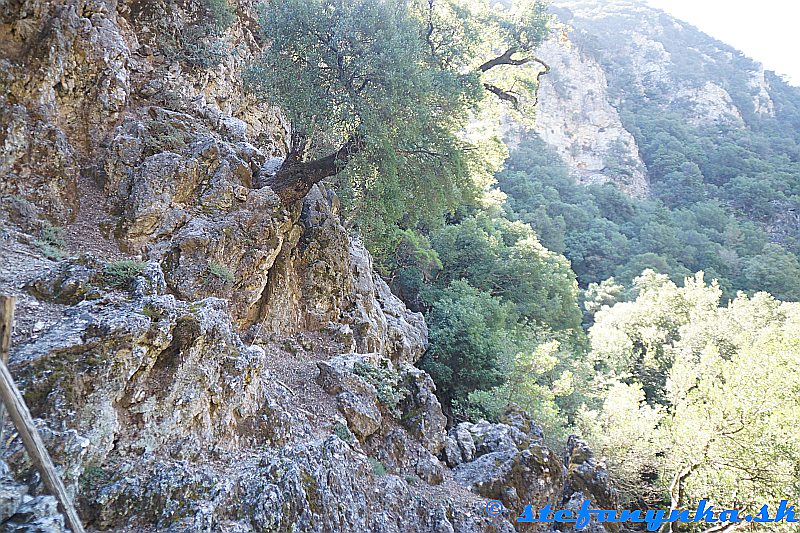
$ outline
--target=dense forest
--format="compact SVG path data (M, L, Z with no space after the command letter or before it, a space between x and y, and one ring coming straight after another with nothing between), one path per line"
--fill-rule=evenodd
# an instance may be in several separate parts
M272 52L252 72L254 86L286 110L305 154L295 158L312 166L330 154L326 171L392 287L412 308L424 312L430 328L430 347L421 365L434 379L450 420L497 419L512 403L533 412L553 444L578 431L605 457L628 504L685 506L704 497L725 506L755 509L760 502L800 496L800 434L792 428L800 409L800 306L789 301L800 300L800 248L795 211L800 204L800 91L770 75L774 113L766 117L753 111L746 72L756 64L693 29L665 22L662 44L672 53L671 76L689 87L718 81L744 112L739 122L689 120L686 103L670 97L673 87L631 79L630 58L614 36L629 29L632 19L608 18L569 34L583 53L595 55L609 73L609 90L646 166L652 193L646 198L630 198L612 184L579 186L559 157L531 130L508 153L495 128L474 128L475 117L506 115L521 123L535 119L536 84L548 67L534 55L553 22L540 3L515 2L513 10L492 7L490 2L413 2L405 4L284 0L270 3L262 24L273 38ZM561 18L571 19L569 10L555 10Z

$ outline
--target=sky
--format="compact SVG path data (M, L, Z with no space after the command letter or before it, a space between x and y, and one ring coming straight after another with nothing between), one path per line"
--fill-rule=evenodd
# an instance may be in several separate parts
M800 1L796 0L647 0L649 4L693 25L713 37L742 51L745 55L762 63L766 68L784 76L793 85L800 86Z

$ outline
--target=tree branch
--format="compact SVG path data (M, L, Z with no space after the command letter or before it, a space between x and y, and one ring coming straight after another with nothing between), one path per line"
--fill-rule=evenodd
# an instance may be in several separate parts
M528 57L517 59L515 59L511 56L521 51L516 47L511 47L501 55L489 60L482 64L479 68L480 72L485 72L497 66L502 65L520 66L528 63L535 59L532 57Z
M702 531L702 533L730 533L748 526L749 524L746 522L724 522Z
M399 149L399 148L394 151L400 155L426 155L432 157L442 157L442 154L435 152L427 150L421 149Z
M431 51L431 54L434 58L436 55L436 48L432 40L432 36L434 32L433 15L434 4L434 0L428 0L428 24L425 39Z
M290 150L283 165L291 165L299 163L305 160L307 154L310 148L310 139L304 132L292 132L291 137L291 145Z
M682 484L694 471L697 465L687 465L680 470L676 471L668 490L671 502L670 511L677 510L680 506L682 498ZM677 533L678 529L678 522L673 522L662 526L662 531L666 528L674 533Z
M488 83L484 83L484 88L495 95L502 100L510 103L515 110L519 110L519 97L496 86Z
M544 69L537 73L536 80L536 87L534 93L533 107L538 106L539 96L539 90L541 77L550 73L551 71L551 67L541 59L534 57L533 56L532 60L537 63L544 67Z
M531 107L538 105L539 98L538 94L541 77L550 73L551 67L542 60L536 57L531 57L524 60L511 60L515 63L506 62L501 64L525 64L531 62L539 63L544 68L537 73L536 78L536 87L533 93L533 101ZM484 83L484 88L495 95L502 100L510 103L515 110L520 111L520 97L510 90L505 90L489 83ZM501 60L505 56L511 57L508 51L506 53L484 64L486 65L492 62ZM496 65L492 65L485 69L483 65L479 68L484 72Z

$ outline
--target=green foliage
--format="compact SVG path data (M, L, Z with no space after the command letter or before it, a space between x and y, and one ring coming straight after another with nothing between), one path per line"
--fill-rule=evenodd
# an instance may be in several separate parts
M625 296L625 287L617 283L613 277L605 280L599 283L590 283L586 290L582 292L582 304L585 311L584 325L588 328L594 321L594 317L601 309L613 307L617 303L623 301Z
M564 430L567 422L556 401L557 397L568 396L574 392L574 374L560 365L566 359L557 355L559 344L556 340L536 345L530 350L516 353L511 361L507 380L503 385L489 391L476 391L468 396L468 405L477 407L480 412L491 419L496 419L512 405L518 406L527 412L540 424L548 429L548 437L555 443L566 437Z
M400 296L410 308L416 311L421 311L425 309L425 304L422 294L429 283L436 277L443 267L437 252L432 246L428 237L420 232L409 229L399 230L392 232L392 238L386 239L379 249L372 251L378 253L377 259L382 263L380 267L387 274L391 276L390 283L392 290Z
M399 374L388 366L388 363L377 366L367 363L357 362L353 368L353 372L364 379L375 387L377 393L377 397L380 403L385 406L389 413L396 418L400 418L402 414L400 407L404 399L410 395L410 391L402 384Z
M637 279L638 298L599 311L591 329L592 357L617 382L607 390L602 408L580 410L577 426L607 463L627 500L645 505L661 505L667 489L677 508L693 507L702 498L724 507L754 511L762 502L797 498L800 492L797 482L800 465L800 439L792 427L800 411L797 399L800 363L800 305L782 303L761 292L750 298L742 293L726 307L719 307L721 292L715 285L706 285L699 274L680 288L663 276L649 272Z
M395 264L409 265L397 269L392 283L395 290L425 313L429 329L430 346L421 364L432 376L437 386L437 394L449 414L460 419L496 418L513 404L532 412L554 438L564 435L567 422L585 400L591 402L590 370L580 364L580 356L586 349L577 299L577 283L567 261L562 257L544 248L528 224L508 221L501 206L492 202L470 214L462 213L460 219L431 232L429 240L409 236L406 246L417 255L404 251ZM419 263L432 265L429 269L434 275L424 273Z
M453 414L457 419L475 422L482 420L486 420L494 422L498 421L509 405L508 394L506 387L503 385L487 390L477 390L469 392L465 399L453 399Z
M784 245L775 244L765 248L769 240L764 223L785 200L785 195L774 193L768 181L733 178L726 188L706 187L700 165L686 160L682 153L695 151L675 141L675 163L663 152L672 144L658 135L658 152L647 166L655 176L653 191L659 198L648 200L630 199L610 185L582 187L576 184L568 175L563 165L538 138L532 137L521 144L498 177L499 186L508 196L508 210L512 218L530 224L546 248L565 253L582 287L613 277L626 286L645 269L653 269L678 282L693 272L704 270L709 279L717 279L726 299L734 298L737 290L770 290L782 298L794 299L800 288L800 279L763 266L767 256L784 264L788 273L795 272L791 259L794 241L787 235ZM690 134L680 125L682 143ZM670 166L659 170L658 164Z
M749 290L764 290L780 298L795 301L800 301L800 286L797 281L800 277L800 262L797 256L786 251L777 244L769 244L764 247L761 253L749 259L744 265L742 276L742 285Z
M33 243L47 258L55 260L61 259L65 256L64 249L66 245L64 228L52 225L49 221L42 221L41 228L39 234L39 239L34 240Z
M224 39L223 34L236 20L237 16L234 9L227 0L201 0L195 18L180 32L176 32L169 24L162 20L147 20L159 37L159 47L166 57L171 60L178 60L191 67L206 69L215 67L231 54L232 50L228 42ZM139 15L149 18L145 12Z
M117 288L124 288L130 285L130 282L143 271L146 266L145 262L134 260L120 260L107 263L104 267L104 280L109 286Z
M210 275L214 278L227 284L231 284L235 281L235 277L232 271L226 267L220 264L210 260L207 264L207 268Z
M715 309L722 293L716 284L706 287L703 283L702 273L693 279L686 279L686 287L678 287L666 277L647 269L634 283L639 294L635 301L621 303L596 313L594 326L589 330L593 356L597 361L596 366L604 366L614 376L624 380L634 376L642 386L649 404L665 404L665 385L672 362L672 353L664 347L679 337L680 329L689 322L692 310L702 306L706 309Z
M101 467L90 463L83 471L79 480L81 491L88 495L92 495L98 491L104 484L108 482L111 476L109 472Z
M353 441L353 436L346 424L341 422L337 422L333 428L333 433L339 438L343 441L348 442Z
M472 391L464 397L454 401L454 413L457 418L475 421L483 418L496 421L511 408L520 408L529 413L545 430L545 438L549 445L556 446L563 444L578 413L587 406L597 407L606 385L604 376L598 375L589 358L585 356L583 347L573 336L554 334L545 330L536 331L528 326L517 325L510 338L502 365L504 372L503 384L492 388Z
M462 280L451 282L449 286L441 291L426 318L430 329L430 346L421 364L422 368L430 373L437 385L437 392L447 408L452 406L454 400L463 402L471 392L478 390L489 390L503 384L506 376L505 362L511 357L508 352L512 347L511 337L516 320L514 306L479 290Z
M488 0L448 0L433 2L417 0L412 5L416 15L423 24L424 43L435 61L450 68L471 70L479 74L481 83L500 101L510 103L517 119L524 120L531 117L538 81L538 74L545 67L535 59L534 51L548 35L548 24L550 19L545 2L534 0L520 0L512 3L508 8Z
M716 313L703 314L693 320L674 347L675 359L669 382L669 398L673 415L665 426L668 472L690 472L682 484L690 502L707 497L727 506L742 501L747 512L758 510L761 501L796 500L800 494L800 436L793 430L798 414L798 386L800 375L800 309L797 304L782 304L765 293L760 293L751 298L740 296L728 308Z
M357 140L358 152L342 162L333 180L350 218L356 222L367 244L384 268L393 269L391 262L396 243L409 240L406 231L440 226L443 215L473 201L491 181L506 151L497 136L473 129L469 122L493 94L506 94L506 101L524 102L535 89L540 66L532 52L547 34L548 16L543 2L522 0L509 9L487 1L471 2L456 0L390 3L367 0L278 0L265 5L261 22L268 49L247 75L248 86L264 99L280 106L292 124L294 148L306 158L318 161Z
M501 217L492 218L480 212L477 216L466 218L459 224L447 226L433 234L432 243L441 260L443 268L436 281L437 286L444 287L454 281L465 279L474 287L515 304L516 310L525 319L547 326L554 330L577 329L580 325L581 316L577 304L577 284L568 262L562 257L544 248L528 225Z
M202 0L202 5L205 16L217 32L224 32L236 19L236 13L227 0Z
M383 477L388 473L385 465L380 461L374 458L370 457L369 459L373 475L377 477Z
M189 134L165 121L149 120L144 123L148 133L145 137L143 145L143 154L147 156L166 151L174 151L184 146L190 138Z
M218 66L223 60L231 54L231 49L229 44L213 31L212 32L207 24L200 26L192 26L186 29L178 54L180 58L189 65L197 68L208 69Z
M66 246L65 239L65 233L63 228L55 226L44 220L40 232L40 241L58 248L62 248Z
M259 96L281 106L298 137L310 142L307 155L312 158L326 156L354 138L362 141L364 147L337 177L338 192L368 240L372 235L385 236L398 222L409 228L420 220L435 221L472 194L471 172L481 167L482 153L468 149L469 144L458 136L483 96L477 76L433 63L421 37L421 22L413 17L405 5L365 0L279 0L265 5L261 24L269 45L260 62L252 66L248 76L249 85Z
M624 504L629 508L639 505L658 507L663 505L663 488L652 482L658 477L660 461L659 455L663 450L657 430L664 417L664 409L660 406L653 407L646 402L640 385L617 382L608 389L602 408L595 410L582 408L576 418L576 428L583 437L590 439L594 454L605 459L615 485L620 492Z

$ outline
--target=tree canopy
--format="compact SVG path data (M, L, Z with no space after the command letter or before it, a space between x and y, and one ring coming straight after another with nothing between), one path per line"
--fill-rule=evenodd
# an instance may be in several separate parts
M795 303L782 303L763 292L751 297L741 294L726 307L719 307L720 289L714 285L706 285L701 275L688 280L683 288L650 271L636 281L640 292L636 300L600 310L591 329L593 359L609 363L616 383L607 391L602 409L583 409L577 426L607 461L627 499L657 506L665 489L674 508L687 508L706 498L725 508L738 508L754 514L764 502L794 499L800 495L800 440L793 426L800 409L798 386L800 379L800 307Z
M372 234L393 234L395 226L413 227L421 221L429 224L474 196L491 181L498 164L498 144L468 138L463 132L469 120L492 93L518 107L534 92L541 68L532 52L546 34L548 17L541 2L516 1L511 9L484 2L464 2L457 0L421 0L414 2L387 0L274 0L265 5L261 23L267 47L260 61L253 65L248 76L249 86L262 98L279 106L291 125L291 148L284 164L267 182L287 204L303 198L316 182L335 176L336 187L369 240ZM366 209L371 213L368 220L358 214Z

